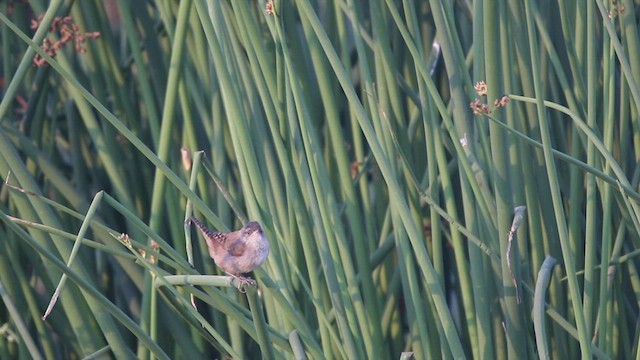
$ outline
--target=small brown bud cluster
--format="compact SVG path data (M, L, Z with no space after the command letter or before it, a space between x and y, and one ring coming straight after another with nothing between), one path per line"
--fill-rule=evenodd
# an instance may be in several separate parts
M469 106L472 110L474 114L480 114L485 115L489 114L496 108L503 107L507 105L509 101L509 96L505 95L500 98L496 99L493 104L493 108L490 108L488 104L482 102L478 99L474 99ZM475 83L474 88L479 97L486 96L488 88L486 83L483 81Z
M273 0L268 0L266 4L266 13L271 16L275 14L274 8L274 4Z
M148 259L151 264L157 264L157 259L156 255L160 249L160 245L155 241L151 239L150 245L154 252L155 253L148 254L146 250L141 248L137 248L138 252L143 258ZM126 247L130 249L134 249L133 243L130 239L128 234L122 233L118 238Z
M485 81L479 81L481 82L477 82L474 86L474 88L479 96L486 96L487 94L488 89L487 85Z
M608 17L611 19L616 16L624 13L626 9L624 5L620 4L617 0L612 0L611 3L611 7L608 13Z
M160 246L156 241L152 240L151 239L150 244L151 247L154 251L156 255L160 249ZM150 254L149 258L149 262L152 264L156 264L157 262L157 258L155 254Z
M28 8L29 4L27 0L8 0L6 6L6 14L11 17L14 13L14 9L18 6L22 6L24 8Z
M127 247L130 248L134 247L133 246L128 234L124 233L123 233L119 236L119 240Z
M59 36L59 40L55 41L49 38L45 38L41 47L48 55L55 58L58 50L62 48L63 45L73 40L74 42L76 51L81 54L86 53L86 49L84 45L86 38L91 38L95 39L101 36L99 32L88 32L84 33L80 32L78 25L74 23L71 17L67 16L68 17L56 17L49 28L49 33L57 33ZM46 65L46 61L39 55L35 55L33 62L34 66L40 67ZM36 29L40 26L43 16L41 16L31 22L31 29Z
M483 103L478 99L473 100L469 105L472 110L474 114L489 114L490 112L489 106L487 104Z

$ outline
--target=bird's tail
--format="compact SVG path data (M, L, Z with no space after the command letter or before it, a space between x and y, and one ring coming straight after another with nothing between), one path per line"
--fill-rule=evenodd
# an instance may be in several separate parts
M214 243L215 239L219 232L211 230L207 226L194 216L191 216L189 220L196 225L196 226L202 234L207 244L210 254L213 258L213 253L217 247Z

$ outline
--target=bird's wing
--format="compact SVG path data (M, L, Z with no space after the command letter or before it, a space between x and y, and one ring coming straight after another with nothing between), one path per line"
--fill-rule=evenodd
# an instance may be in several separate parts
M233 256L238 257L243 255L245 251L246 247L246 241L243 241L243 239L236 239L236 240L230 243L226 244L228 253Z

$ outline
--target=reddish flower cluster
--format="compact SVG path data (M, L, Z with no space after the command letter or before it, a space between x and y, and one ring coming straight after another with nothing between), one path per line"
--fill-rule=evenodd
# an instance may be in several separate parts
M9 0L6 5L7 15L12 16L13 16L14 10L17 5L27 6L29 5L27 0Z
M620 4L617 0L612 0L611 3L611 8L608 13L609 18L611 18L611 19L616 16L624 13L626 9L624 5Z
M474 114L489 114L496 108L502 107L506 106L509 101L508 95L505 95L495 100L493 105L493 109L489 107L489 105L484 103L477 99L471 102L469 106ZM488 88L486 83L484 81L480 81L473 86L479 96L486 96Z
M472 110L474 114L486 114L490 113L490 110L488 105L483 103L478 99L476 99L472 102L471 102L469 106Z
M474 88L479 96L486 96L487 94L488 89L487 85L485 81L478 81L474 86Z
M500 98L495 100L494 103L494 108L503 107L507 105L510 100L508 96L506 95L504 95Z
M266 11L267 15L274 15L275 11L274 10L274 5L273 0L268 0L266 4Z
M86 48L84 46L85 38L91 38L95 39L100 36L100 32L91 32L81 33L77 24L73 22L72 18L67 16L63 18L59 17L56 17L49 28L49 33L58 33L60 40L54 41L49 38L45 38L41 47L48 55L55 58L58 50L65 44L73 40L75 44L75 48L78 53L82 54L86 52ZM34 57L33 64L36 66L43 66L47 63L39 54ZM40 18L31 21L31 29L37 29L40 25L43 16L38 17Z

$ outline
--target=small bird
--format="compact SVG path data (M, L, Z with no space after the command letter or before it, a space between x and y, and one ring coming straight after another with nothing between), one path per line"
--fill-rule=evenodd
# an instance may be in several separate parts
M250 272L262 264L266 259L270 250L269 242L260 225L258 222L252 221L246 224L239 230L227 233L210 230L199 220L195 216L191 216L190 219L200 231L205 239L209 250L209 254L219 268L229 275L240 280L241 284L251 283L254 281L241 275Z

